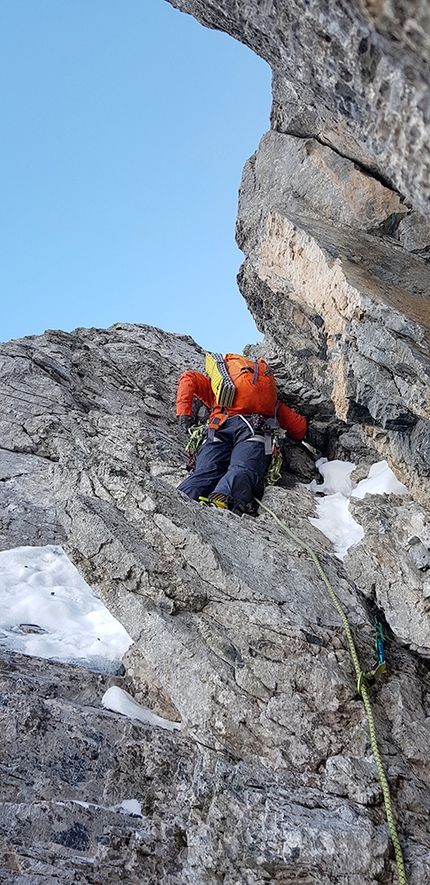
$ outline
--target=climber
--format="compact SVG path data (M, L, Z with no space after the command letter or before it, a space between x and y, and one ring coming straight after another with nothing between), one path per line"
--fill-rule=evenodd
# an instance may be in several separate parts
M237 513L253 512L253 496L263 480L271 460L273 444L272 431L279 427L287 431L292 439L299 441L304 437L307 427L306 419L278 400L273 372L262 358L254 362L241 355L227 354L224 359L220 354L206 354L206 375L195 371L187 371L181 375L178 385L176 411L180 427L187 432L193 423L193 402L194 396L210 409L209 419L204 433L203 442L197 453L194 471L177 487L193 500L232 510Z

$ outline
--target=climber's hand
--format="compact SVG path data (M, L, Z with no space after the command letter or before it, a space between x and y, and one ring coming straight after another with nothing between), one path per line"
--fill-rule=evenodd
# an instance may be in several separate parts
M178 423L180 428L184 433L188 433L189 430L193 423L193 418L187 415L181 415L179 416L178 417Z

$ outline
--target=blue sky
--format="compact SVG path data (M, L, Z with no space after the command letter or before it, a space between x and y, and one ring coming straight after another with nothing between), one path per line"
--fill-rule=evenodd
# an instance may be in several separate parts
M233 239L241 169L270 125L270 70L266 63L227 35L206 29L162 0L3 0L0 7L0 107L3 135L0 145L0 244L1 340L42 333L46 328L105 327L115 322L149 323L174 332L191 334L200 345L212 350L241 350L245 344L261 338L237 288L236 276L242 257Z

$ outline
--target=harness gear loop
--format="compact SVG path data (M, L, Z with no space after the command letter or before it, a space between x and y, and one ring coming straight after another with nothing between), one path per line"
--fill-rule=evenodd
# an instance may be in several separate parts
M345 613L313 549L293 532L268 506L262 503L259 499L255 498L258 505L268 512L292 540L293 540L309 554L317 570L327 589L331 599L342 621L345 631L351 656L357 679L357 690L363 700L368 722L371 746L378 772L383 795L387 822L395 856L399 885L407 885L403 856L397 832L392 806L390 790L381 758L377 741L375 724L366 681L367 674L362 671L349 623ZM376 669L382 666L385 670L385 659L383 651L383 637L382 626L378 622L375 626L375 646L379 659ZM382 653L383 660L380 659Z

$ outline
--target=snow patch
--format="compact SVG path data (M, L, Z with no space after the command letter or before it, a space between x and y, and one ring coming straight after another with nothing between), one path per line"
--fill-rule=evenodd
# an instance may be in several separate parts
M327 496L316 504L318 517L309 517L309 521L332 541L336 556L343 561L350 546L356 545L364 536L364 530L354 519L349 511L349 499L339 492Z
M110 613L86 583L60 546L50 545L42 547L24 546L0 552L0 644L4 647L23 654L70 663L113 662L119 662L133 641L124 628Z
M136 799L127 799L118 804L110 806L104 806L99 804L71 799L71 803L89 810L96 810L113 812L117 812L143 818L144 816L141 807L141 803ZM56 801L56 805L64 807L67 804L66 801Z
M306 486L312 491L326 495L316 503L317 517L309 517L309 521L333 543L335 555L343 561L349 548L359 543L364 536L364 530L354 519L349 511L349 501L351 497L363 499L366 494L392 494L403 495L408 493L406 486L398 480L386 461L376 463L370 467L368 477L357 484L351 478L351 473L356 467L355 463L336 460L332 461L322 458L317 461L316 465L324 480L322 484L317 484L315 480Z
M119 805L111 807L111 810L117 810L123 813L130 814L136 816L143 817L141 805L137 799L130 799L126 800L123 800Z
M366 494L389 494L404 495L408 493L407 487L397 479L385 460L374 464L370 468L368 477L360 482L352 492L352 496L363 499Z
M158 716L148 709L142 706L135 701L132 696L122 689L116 686L111 686L105 693L101 702L103 707L110 710L121 714L131 719L136 719L146 724L157 726L170 731L177 730L181 730L181 723L168 720Z
M324 482L318 485L315 479L307 486L311 491L322 493L326 495L341 494L348 498L358 484L351 480L351 473L356 467L355 463L337 460L329 461L325 458L321 458L316 462L316 466L323 478Z
M73 804L77 804L85 808L90 809L94 808L98 810L117 812L133 815L134 816L143 817L141 805L137 799L127 799L118 804L110 806L104 806L92 803L88 803L80 800L72 800Z

